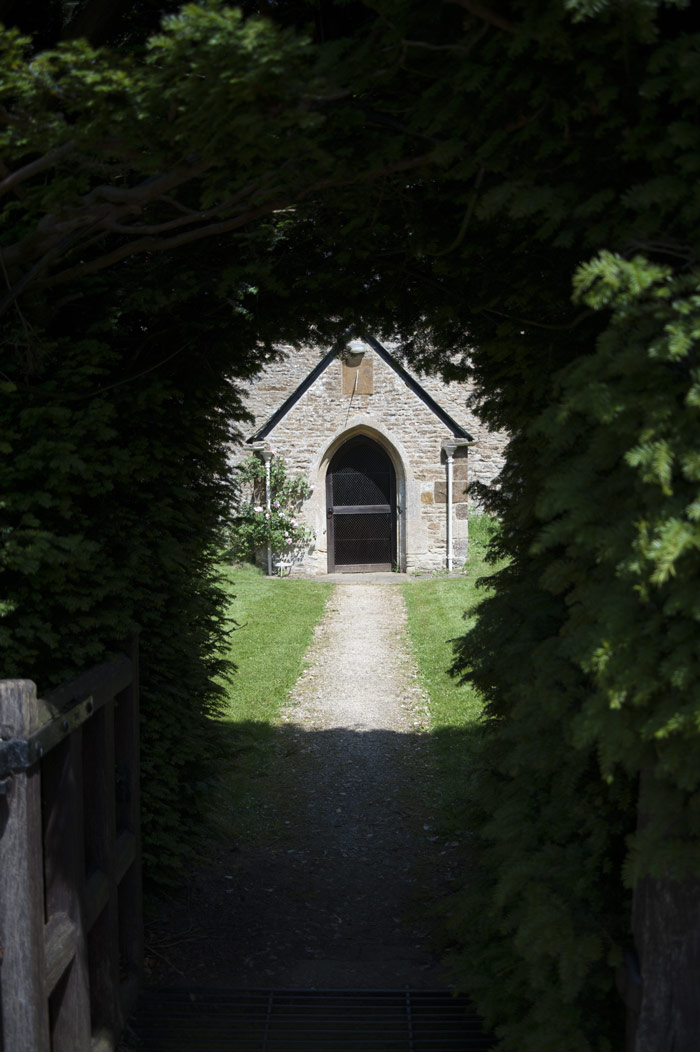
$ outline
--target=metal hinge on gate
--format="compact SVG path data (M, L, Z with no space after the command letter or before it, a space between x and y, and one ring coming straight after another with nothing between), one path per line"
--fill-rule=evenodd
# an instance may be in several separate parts
M56 715L26 739L12 738L8 740L0 740L0 795L4 795L7 791L9 777L13 774L28 770L42 759L42 757L87 720L96 708L92 695L73 702L70 708Z

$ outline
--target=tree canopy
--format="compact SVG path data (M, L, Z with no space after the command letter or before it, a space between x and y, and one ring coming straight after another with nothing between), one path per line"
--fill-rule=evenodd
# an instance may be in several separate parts
M178 719L197 725L216 708L214 643L224 629L213 567L228 500L224 441L242 414L237 386L274 352L275 341L335 340L351 325L399 339L413 365L474 379L482 417L512 435L500 488L486 497L502 521L497 551L508 558L474 631L459 644L454 671L474 678L487 699L483 770L469 773L469 813L481 863L459 892L454 927L458 971L499 1033L503 1049L606 1049L618 1042L615 978L625 987L636 1052L656 1048L663 989L683 990L697 965L689 948L696 925L698 833L697 387L700 35L684 0L499 0L389 0L227 4L51 3L42 20L6 1L0 100L3 453L4 671L49 682L114 646L134 618L144 626L148 816L154 860L165 844L177 868L174 831L187 821L204 754L178 740ZM671 954L662 933L670 915L687 918L688 937ZM680 1011L679 1048L694 1023Z

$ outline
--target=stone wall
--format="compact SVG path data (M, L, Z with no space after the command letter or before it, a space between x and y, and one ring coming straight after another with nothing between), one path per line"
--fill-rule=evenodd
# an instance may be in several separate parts
M355 341L345 361L335 358L265 438L265 446L285 458L289 473L303 473L314 489L302 512L316 539L314 547L294 569L300 572L322 574L327 571L325 475L330 460L338 448L354 434L365 434L377 441L391 456L397 478L399 568L409 572L445 569L447 561L447 518L446 514L447 460L443 444L455 441L452 432L382 357L361 341ZM466 556L468 536L467 483L476 478L490 485L502 465L503 439L489 433L467 409L468 388L462 385L448 385L433 377L419 379L421 385L474 439L472 444L455 449L453 467L453 513L452 518L454 567L459 570ZM323 357L315 350L285 348L283 357L268 365L247 392L246 406L256 419L251 434L259 430ZM250 448L234 451L235 460L246 456Z

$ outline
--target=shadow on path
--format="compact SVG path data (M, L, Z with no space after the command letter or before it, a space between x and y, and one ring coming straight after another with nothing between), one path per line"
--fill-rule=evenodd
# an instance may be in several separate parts
M358 989L437 989L448 982L431 948L428 911L459 883L463 841L442 838L438 827L444 802L428 734L345 728L309 731L291 722L274 729L258 724L221 724L229 771L220 794L219 827L236 839L211 842L211 857L193 878L186 898L171 904L151 926L149 963L152 982L235 988ZM461 746L462 732L454 733L453 747Z

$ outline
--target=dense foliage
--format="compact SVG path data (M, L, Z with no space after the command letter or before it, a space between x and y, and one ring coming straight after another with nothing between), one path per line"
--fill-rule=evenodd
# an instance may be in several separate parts
M222 347L212 343L200 358L196 383L180 356L188 343L185 317L175 318L176 306L162 296L163 313L152 311L146 324L127 303L123 286L119 320L97 318L71 319L71 332L37 343L31 367L25 361L25 346L4 351L2 396L2 507L3 616L0 623L3 675L33 677L43 693L120 646L132 624L141 628L142 666L144 817L148 869L164 880L178 871L182 856L192 850L187 831L197 823L192 791L204 780L207 754L203 718L217 709L219 693L211 677L222 670L215 656L227 627L223 619L224 601L213 567L229 505L225 448L239 410L236 392L223 369Z
M331 338L352 324L400 338L411 363L474 379L483 419L512 434L500 490L488 499L503 524L497 550L509 560L456 660L488 698L487 761L475 776L474 833L482 863L479 881L469 872L456 914L456 967L502 1035L505 1050L603 1049L618 1042L622 1013L614 988L614 969L634 940L647 975L643 932L628 912L645 871L666 882L658 901L672 902L679 876L696 867L697 624L696 399L700 39L690 6L681 0L567 0L429 3L423 0L265 4L266 17L213 2L189 5L146 44L156 4L87 2L47 6L65 16L52 38L16 18L35 44L4 33L1 112L4 321L3 383L14 464L4 461L5 634L14 668L48 679L113 644L132 616L145 625L156 691L146 694L147 732L155 742L165 693L180 706L163 717L174 734L212 703L206 651L218 626L215 586L206 580L222 510L221 420L237 413L232 383L263 361L275 339ZM167 791L150 779L150 822L166 796L170 829L190 812L175 762ZM68 7L96 25L91 45L72 39ZM162 560L169 571L144 581L145 568ZM73 633L64 612L71 609L83 627Z
M43 51L13 28L1 33L0 206L2 210L2 431L0 553L3 587L0 603L1 675L33 677L43 693L119 646L133 623L141 628L145 861L149 875L160 881L178 879L200 828L197 792L206 783L213 750L206 718L219 710L222 643L230 630L217 574L233 492L226 448L243 416L236 385L261 366L271 352L273 336L299 337L308 328L311 306L279 318L251 313L256 278L283 204L308 192L312 159L319 180L328 181L331 156L307 134L324 122L313 110L328 59L313 55L308 41L272 23L211 3L172 16L146 44L153 4L136 8L112 35L97 32L102 51L75 37L76 7L67 4L52 24L51 50ZM21 29L33 31L27 11L15 10ZM230 239L242 229L245 237L235 248Z
M456 927L465 932L479 916L477 947L461 960L489 1018L501 1024L505 1048L610 1048L623 1039L610 1024L601 1030L615 967L633 967L630 891L645 875L679 880L698 873L699 834L697 681L698 465L697 278L673 276L671 268L607 254L577 272L577 298L611 315L595 354L578 359L557 374L553 403L533 421L525 440L539 445L537 524L524 551L513 525L505 523L499 545L516 559L496 576L496 592L484 603L478 628L462 639L459 662L488 698L483 767L470 786L473 807L480 816L482 844L481 878L459 899ZM504 1014L493 977L508 967L513 1008Z
M232 524L227 537L231 556L235 559L253 560L259 550L269 548L277 565L281 556L294 557L294 553L308 545L312 538L311 532L295 516L299 514L301 503L311 493L308 481L301 476L288 476L284 459L278 455L269 460L269 495L266 482L266 466L262 458L252 454L238 466L235 472L235 479L240 497L235 506Z

